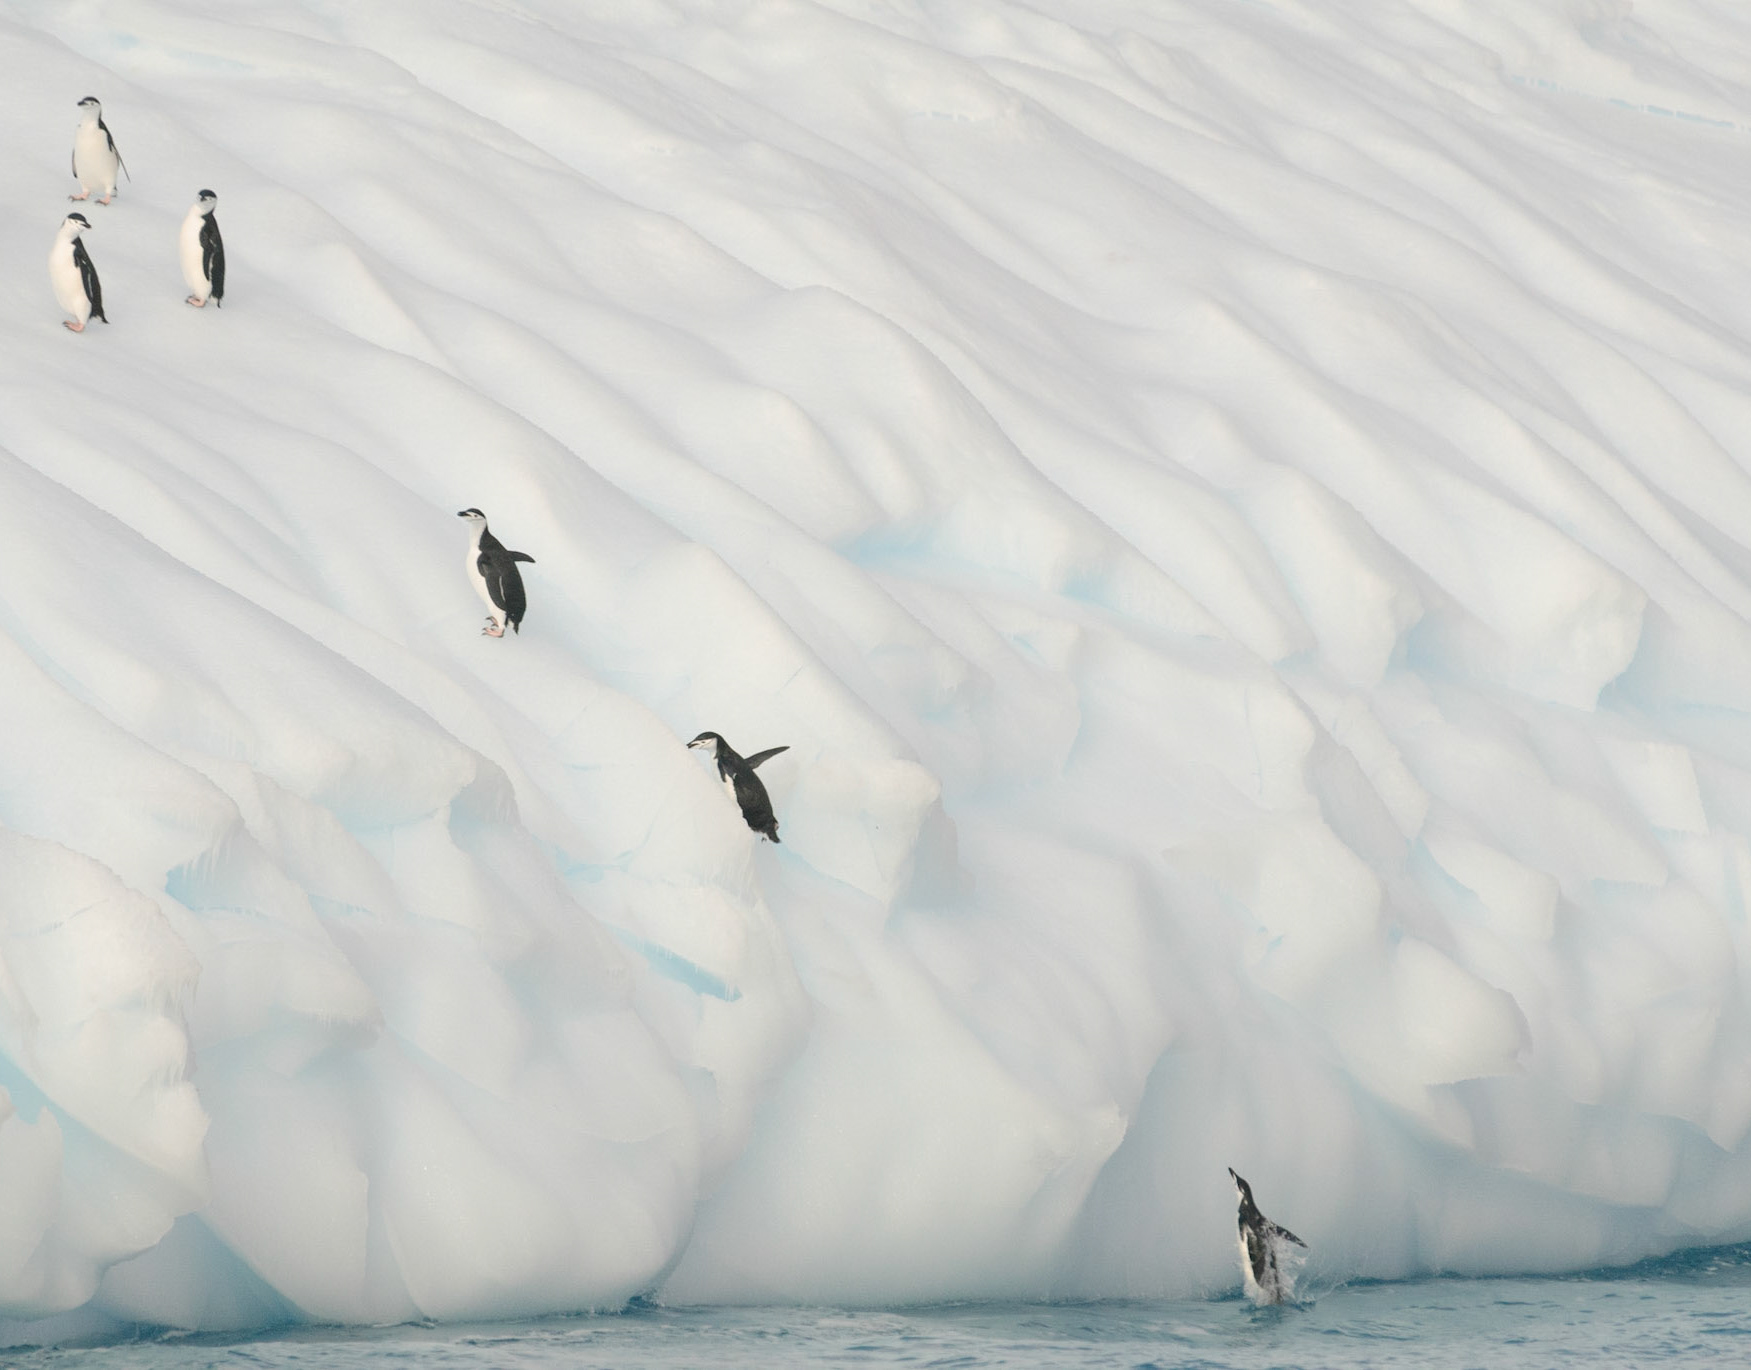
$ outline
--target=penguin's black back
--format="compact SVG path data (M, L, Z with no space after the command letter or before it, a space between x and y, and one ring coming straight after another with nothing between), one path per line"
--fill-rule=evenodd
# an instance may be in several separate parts
M505 613L506 622L520 635L520 623L526 612L527 602L525 589L516 563L520 561L533 563L534 559L525 553L510 551L484 527L478 545L477 564L493 603Z
M764 784L755 773L755 766L788 747L769 749L749 759L744 759L719 737L718 743L717 762L720 777L730 783L739 807L750 829L765 836L774 843L778 843L776 818Z
M734 758L734 764L726 767L724 758L719 754L720 774L731 781L737 801L746 822L751 829L778 843L776 818L765 787L753 770L739 757Z

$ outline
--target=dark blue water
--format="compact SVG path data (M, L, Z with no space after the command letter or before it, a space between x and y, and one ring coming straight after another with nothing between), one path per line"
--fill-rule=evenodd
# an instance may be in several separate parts
M1751 1366L1751 1245L1688 1253L1624 1270L1561 1278L1455 1279L1353 1284L1319 1291L1303 1306L1261 1310L1239 1300L971 1306L883 1311L637 1306L621 1314L470 1326L405 1326L377 1329L302 1328L242 1339L143 1332L130 1340L95 1347L27 1348L0 1354L7 1366L142 1370L323 1366L384 1370L397 1364L452 1368L624 1367L628 1370L677 1370L681 1367L1012 1367L1023 1370L1334 1367L1513 1370L1554 1367Z

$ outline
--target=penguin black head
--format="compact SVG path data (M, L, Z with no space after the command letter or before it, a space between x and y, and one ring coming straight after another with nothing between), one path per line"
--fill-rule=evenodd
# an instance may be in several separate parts
M88 96L81 99L78 103L78 107L83 108L101 109L100 102L96 96Z
M73 223L77 225L76 233L90 229L91 225L84 215L78 212L72 212L67 215L65 222Z
M1230 1175L1243 1206L1253 1206L1254 1202L1249 1184L1230 1167L1227 1171Z
M217 197L215 192L210 189L202 189L197 192L197 202L203 213L211 213L216 204Z
M482 511L477 508L471 507L458 512L458 517L485 522L486 517Z
M687 744L690 749L703 747L707 748L711 754L715 756L723 740L719 734L707 731L700 734Z

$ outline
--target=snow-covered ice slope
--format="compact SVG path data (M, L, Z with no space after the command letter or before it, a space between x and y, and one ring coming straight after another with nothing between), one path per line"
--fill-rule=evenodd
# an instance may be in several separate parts
M0 1311L15 1337L55 1314L206 1326L489 1316L663 1299L860 1301L1170 1293L1234 1287L1231 1164L1330 1276L1575 1268L1751 1233L1751 16L1701 0L287 0L17 0L0 17ZM112 323L65 333L45 277L80 96L97 94L133 176L87 235ZM463 570L471 504L532 564L524 632L494 642ZM175 231L199 188L215 188L231 273L223 310L184 306ZM765 763L783 845L756 842L687 738L711 728Z

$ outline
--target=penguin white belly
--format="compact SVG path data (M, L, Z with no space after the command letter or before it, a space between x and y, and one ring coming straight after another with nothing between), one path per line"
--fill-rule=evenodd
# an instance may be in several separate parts
M205 274L203 261L204 255L200 238L205 217L195 208L186 216L180 231L179 242L181 270L186 283L193 294L204 300L211 296L211 283Z
M477 542L468 551L465 564L467 573L470 580L489 612L489 616L502 623L502 613L493 602L484 577L478 567L479 552Z
M80 324L85 324L91 316L91 302L86 294L82 275L74 259L72 240L56 243L49 256L49 274L52 288L59 305Z
M1254 1274L1252 1263L1252 1257L1245 1234L1239 1232L1237 1239L1242 1270L1244 1291L1249 1299L1256 1303L1265 1301L1259 1284Z
M110 147L107 134L96 122L89 125L81 124L75 132L73 164L75 173L83 192L101 188L106 198L115 192L119 159Z
M735 807L738 813L741 813L740 799L737 795L733 776L723 776L722 781L731 802Z

